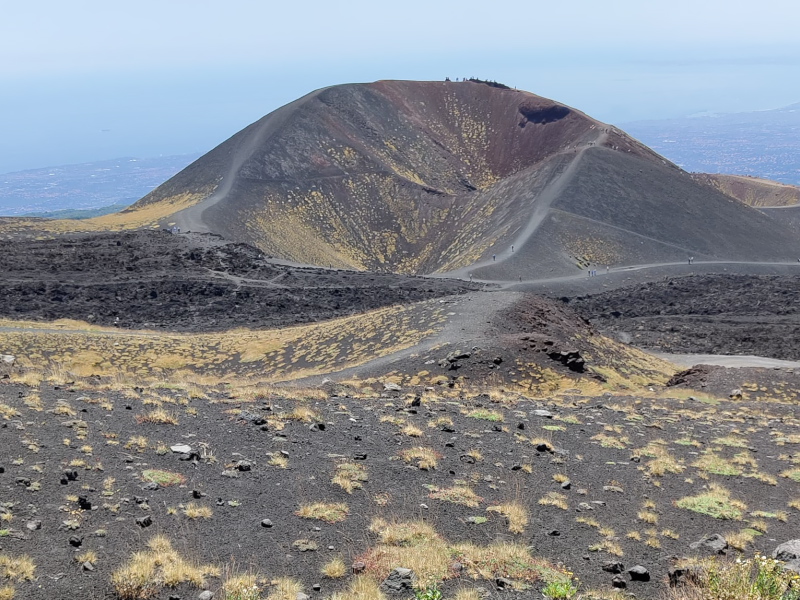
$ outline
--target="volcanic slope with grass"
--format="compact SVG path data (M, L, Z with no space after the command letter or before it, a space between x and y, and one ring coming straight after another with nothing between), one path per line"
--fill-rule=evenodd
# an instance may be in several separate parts
M0 237L36 233L178 225L184 231L215 232L231 240L250 243L270 255L300 263L364 270L425 274L455 272L493 281L573 274L586 265L623 265L710 259L781 261L800 257L800 241L794 231L722 193L694 181L690 176L620 130L599 122L574 109L536 95L479 81L441 82L380 81L375 83L341 85L318 90L277 110L233 136L122 213L82 222L7 220L0 228Z
M800 204L800 187L757 177L736 175L697 173L691 174L695 180L704 183L749 205L756 207L780 207Z

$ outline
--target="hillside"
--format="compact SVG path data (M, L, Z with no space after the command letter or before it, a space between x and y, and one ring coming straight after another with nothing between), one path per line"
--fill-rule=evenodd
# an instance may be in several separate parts
M693 173L692 177L697 181L708 185L751 206L758 207L778 207L795 205L800 203L800 187L760 178L747 176L720 174Z
M680 262L692 255L699 260L794 261L800 254L800 240L793 229L704 185L624 133L568 107L530 93L474 82L381 82L336 86L318 90L269 114L221 144L123 212L85 221L7 220L0 224L0 239L60 232L103 231L176 225L184 231L213 232L231 240L253 244L268 255L302 264L395 273L468 275L496 282L578 274L587 267Z

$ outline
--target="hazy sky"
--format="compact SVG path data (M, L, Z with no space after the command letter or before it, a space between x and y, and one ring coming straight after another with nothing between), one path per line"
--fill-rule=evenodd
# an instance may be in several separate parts
M800 101L800 4L795 0L674 0L656 3L645 0L581 0L557 3L538 0L410 0L388 3L358 0L287 2L264 0L138 0L134 2L83 0L10 0L4 3L0 28L0 172L125 156L143 157L205 151L277 107L316 88L338 83L386 79L437 79L470 76L492 79L564 102L605 121L618 123L647 118L663 118L707 111L722 112L769 109Z

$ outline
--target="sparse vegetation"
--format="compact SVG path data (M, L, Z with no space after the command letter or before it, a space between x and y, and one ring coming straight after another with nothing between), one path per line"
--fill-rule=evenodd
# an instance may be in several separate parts
M747 507L744 502L731 497L730 491L720 485L711 483L706 491L694 496L689 496L675 501L678 507L710 516L718 519L735 520L741 520Z
M317 503L303 504L295 513L297 516L308 519L315 519L330 523L337 523L345 520L349 513L349 509L347 505L343 503L329 503L315 502Z
M498 513L507 518L509 531L513 533L522 533L528 524L529 518L527 509L520 502L513 502L500 505L487 507L487 511Z
M335 472L333 477L331 483L340 487L350 494L356 489L361 489L364 482L368 480L368 475L365 467L356 463L347 462L336 465Z
M435 469L442 455L438 452L430 448L418 446L400 451L400 455L406 463L416 461L418 467L422 470L428 470Z

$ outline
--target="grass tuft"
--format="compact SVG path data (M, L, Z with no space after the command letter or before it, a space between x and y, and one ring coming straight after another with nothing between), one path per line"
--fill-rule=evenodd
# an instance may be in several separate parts
M318 502L303 504L295 513L298 517L309 519L315 519L323 521L327 523L336 523L344 521L347 517L349 513L349 509L346 503L327 503Z
M710 483L707 490L695 496L687 496L676 501L676 506L723 520L741 520L747 507L745 503L731 497L730 491L718 484Z

